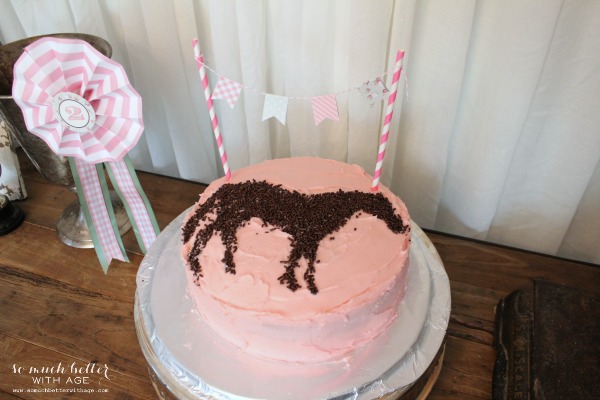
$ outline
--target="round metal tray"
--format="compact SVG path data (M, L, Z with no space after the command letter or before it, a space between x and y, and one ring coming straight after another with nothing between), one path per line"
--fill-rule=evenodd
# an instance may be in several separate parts
M150 374L158 394L165 399L297 399L372 399L394 393L393 398L401 398L437 361L440 356L450 314L450 292L449 281L438 254L430 240L416 224L412 223L412 239L406 297L399 307L397 320L388 333L379 337L371 344L359 350L348 360L334 363L289 365L257 359L247 355L218 337L194 310L193 301L187 294L185 271L180 256L180 230L186 211L173 221L159 236L142 262L138 272L135 311L135 324L141 348L148 362ZM279 372L277 376L272 375L274 365Z

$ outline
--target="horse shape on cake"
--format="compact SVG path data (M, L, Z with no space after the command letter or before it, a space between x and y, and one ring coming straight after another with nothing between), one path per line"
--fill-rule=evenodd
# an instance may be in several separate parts
M210 239L218 232L225 247L224 256L222 260L225 265L225 272L235 274L234 254L238 249L236 232L253 218L261 219L264 227L281 230L290 236L291 250L288 259L283 262L285 269L278 281L293 292L301 287L294 270L299 267L299 260L304 257L308 265L303 277L307 287L313 295L319 291L315 281L316 266L319 262L317 255L320 242L325 239L335 240L335 232L341 228L354 216L364 212L370 214L383 221L391 231L397 234L405 233L409 228L395 211L391 203L381 192L373 193L357 191L342 191L308 194L288 190L279 185L254 180L238 183L224 184L203 204L196 211L183 227L183 240L186 244L193 238L194 242L186 261L197 276L202 277L202 268L198 257ZM201 221L201 229L195 230Z

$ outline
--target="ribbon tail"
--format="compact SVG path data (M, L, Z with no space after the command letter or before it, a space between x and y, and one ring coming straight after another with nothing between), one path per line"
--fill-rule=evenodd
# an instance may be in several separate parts
M129 262L119 233L110 198L102 164L92 164L72 157L68 157L69 162L74 179L80 204L84 213L94 247L104 272L107 272L112 259Z
M116 191L123 201L139 245L142 252L145 254L152 244L160 232L156 218L147 197L142 188L128 155L119 161L106 163L109 175Z

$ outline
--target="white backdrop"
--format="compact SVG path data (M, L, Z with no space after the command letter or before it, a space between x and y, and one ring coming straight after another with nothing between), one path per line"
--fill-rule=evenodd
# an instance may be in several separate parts
M113 47L113 59L124 65L134 86L143 95L146 132L132 154L136 168L206 183L222 175L190 43L198 36L208 64L225 76L262 91L285 96L312 96L335 93L354 87L391 68L397 48L406 49L405 66L408 77L408 94L402 82L381 181L404 199L415 221L423 227L600 264L600 2L596 0L515 0L509 1L443 0L289 0L285 1L235 0L70 0L0 0L0 41L5 43L29 36L61 32L90 33L107 39ZM220 100L216 105L232 170L270 158L306 155L326 157L358 164L373 173L382 116L381 103L372 107L354 91L337 96L340 122L325 121L315 128L310 102L290 99L286 126L273 119L261 122L264 97L246 89L233 110ZM214 87L217 77L208 74Z

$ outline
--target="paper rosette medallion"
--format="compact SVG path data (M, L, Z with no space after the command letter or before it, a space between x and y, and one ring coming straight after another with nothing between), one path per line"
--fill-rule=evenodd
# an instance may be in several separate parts
M143 253L149 248L159 231L152 209L143 191L127 154L136 144L143 132L142 105L141 97L131 85L122 66L100 53L85 41L74 39L63 39L46 37L29 44L15 64L12 96L21 109L28 130L42 139L58 155L68 157L80 200L100 262L106 272L112 258L128 261L117 229L105 177L105 167L116 191L122 198Z

